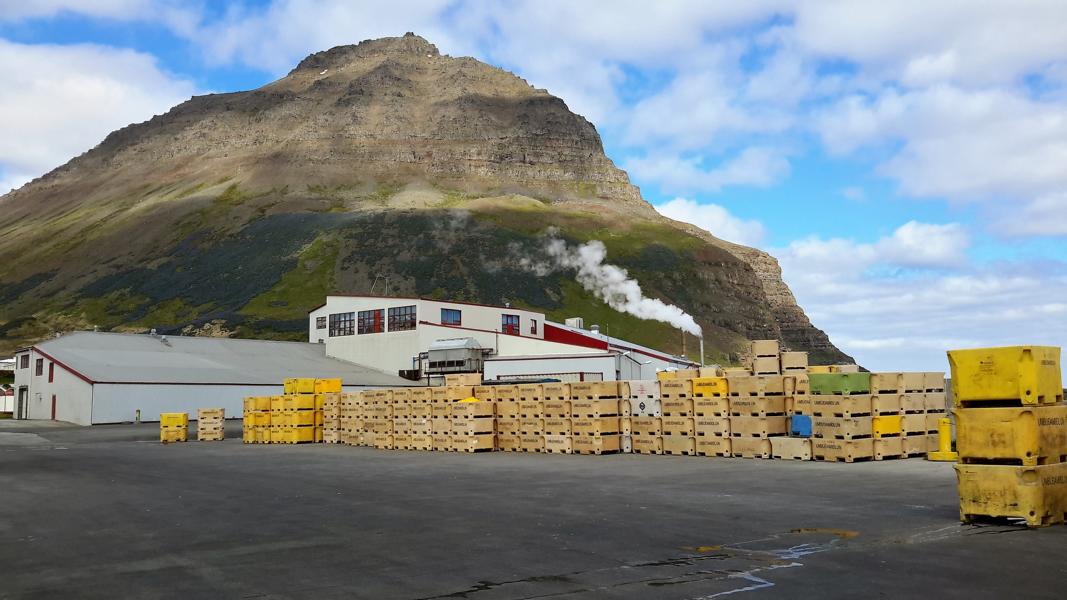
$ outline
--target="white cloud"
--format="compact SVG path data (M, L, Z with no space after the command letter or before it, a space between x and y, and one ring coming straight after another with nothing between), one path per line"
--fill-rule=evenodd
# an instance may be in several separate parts
M862 187L854 186L848 186L839 191L844 198L855 201L861 201L866 199L866 192Z
M81 14L95 17L118 18L131 18L148 14L155 3L151 0L93 0L89 2L82 0L36 0L32 2L8 2L0 3L0 20L18 20L30 18L41 18L52 17L64 12Z
M724 240L750 246L758 245L766 237L766 230L760 221L742 219L733 215L723 207L715 204L704 204L683 198L676 198L663 204L655 205L656 210L669 218L689 223L701 228Z
M876 253L880 261L888 264L907 267L939 267L961 265L966 261L965 252L970 244L969 237L963 227L956 223L944 224L930 224L911 221L896 229L891 236L881 239L875 246Z
M711 168L703 166L702 157L687 158L674 156L655 156L626 160L625 167L632 175L641 180L658 182L664 190L681 193L690 192L715 193L728 186L747 186L766 187L777 183L788 177L791 171L790 163L779 150L763 147L751 147L745 149L735 156Z
M909 234L895 235L874 244L860 244L847 240L810 238L773 251L780 261L785 279L811 319L830 334L835 343L865 366L877 370L926 370L947 368L944 352L950 348L1026 344L1061 344L1067 336L1067 308L1063 300L1067 292L1067 264L1056 261L1000 263L975 266L960 265L947 271L899 271L869 268L877 263L915 263L915 257L894 256L894 238L907 238ZM934 254L951 257L956 252L949 247Z
M5 85L0 87L0 158L4 185L13 187L42 174L99 143L108 133L127 124L148 119L192 95L194 88L191 83L173 78L159 69L154 58L137 52L93 45L56 46L15 44L0 39L0 71L6 74ZM10 188L0 187L1 194Z

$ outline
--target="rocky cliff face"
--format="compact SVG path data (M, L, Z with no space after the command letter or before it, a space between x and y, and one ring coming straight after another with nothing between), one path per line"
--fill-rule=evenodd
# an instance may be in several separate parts
M515 267L520 256L538 253L543 231L551 225L573 242L599 238L609 246L609 260L631 270L648 292L691 312L708 333L709 350L721 359L735 358L745 338L775 336L826 361L845 358L807 319L782 281L776 262L763 252L723 242L701 230L661 218L605 154L595 128L560 100L506 72L472 59L442 56L432 44L412 34L335 48L309 56L284 78L252 91L195 97L159 117L112 133L96 148L0 200L6 219L0 230L1 334L9 348L60 329L83 327L179 330L214 333L301 338L305 313L331 291L364 292L388 278L392 292L525 304L557 318L585 314L621 335L671 351L680 350L680 335L666 326L616 314L579 287L566 272L539 278Z

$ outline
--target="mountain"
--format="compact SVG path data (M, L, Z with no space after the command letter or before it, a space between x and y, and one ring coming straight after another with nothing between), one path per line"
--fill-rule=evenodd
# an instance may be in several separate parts
M306 335L305 314L331 292L406 294L518 305L542 310L555 319L581 315L615 335L677 353L685 342L677 329L613 311L562 269L542 275L523 267L525 257L539 256L550 228L570 243L603 240L611 263L627 269L647 293L690 312L704 329L710 358L737 361L747 339L774 337L822 362L847 359L805 315L782 280L776 260L761 251L721 241L703 230L661 217L605 154L596 128L555 97L509 73L473 59L443 56L425 39L411 34L330 49L305 58L287 76L253 91L197 96L150 120L115 131L93 149L0 199L0 344L4 352L63 330L96 327L118 331L157 330L302 340Z

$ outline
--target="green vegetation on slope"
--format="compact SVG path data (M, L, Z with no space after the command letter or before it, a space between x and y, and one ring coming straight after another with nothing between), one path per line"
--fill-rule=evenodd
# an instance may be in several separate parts
M334 291L334 273L339 250L338 240L332 235L323 234L318 237L299 252L297 264L294 268L284 274L273 287L255 297L237 312L254 320L259 319L286 320L296 318L322 303L326 295Z

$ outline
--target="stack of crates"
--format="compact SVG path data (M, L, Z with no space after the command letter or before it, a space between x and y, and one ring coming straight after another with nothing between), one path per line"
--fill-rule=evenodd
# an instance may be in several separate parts
M223 408L202 408L197 410L197 441L223 441L225 437L224 430L224 426L225 412Z
M188 438L188 413L162 413L160 416L160 439L161 443L187 442Z
M695 417L693 391L693 378L675 378L660 380L660 393L662 445L663 453L670 455L696 455L695 433Z
M410 450L433 451L432 394L431 387L415 387L410 389L409 399L410 439Z
M470 396L473 390L471 386L448 385L450 386L431 388L431 442L432 450L439 451L452 451L451 420L452 413L451 408L452 403Z
M751 342L751 360L750 371L755 375L781 375L782 371L780 346L778 340L756 340Z
M785 407L789 436L771 438L772 458L792 460L812 460L812 413L808 374L805 367L804 371L784 369ZM805 354L804 361L806 365L806 353L783 353L783 365L787 354Z
M394 449L394 406L393 401L394 389L378 389L363 391L364 407L364 445L380 449Z
M663 454L661 394L660 396L660 380L632 380L620 382L620 396L621 416L620 427L623 435L620 444L624 451L640 454Z
M270 439L271 411L270 413L271 396L246 397L244 401L243 424L243 433L242 438L244 443L269 443Z
M730 402L728 378L720 376L700 377L692 380L695 445L695 455L710 457L730 457L732 452L731 432L729 406Z
M551 453L571 454L573 452L571 422L571 392L569 383L544 383L542 387L543 396L542 405L543 409L544 452Z
M521 419L521 413L519 409L519 394L517 385L499 385L494 386L496 405L496 422L497 446L501 451L516 452L521 451L521 438L522 434Z
M584 382L571 384L571 430L572 452L578 454L603 454L616 453L621 450L620 407L620 384L616 381Z
M985 517L1023 519L1030 528L1065 522L1067 515L1067 408L1064 404L1059 347L1021 346L1010 347L952 351L948 353L951 370L958 463L955 467L958 478L961 520L966 523Z
M360 446L364 444L364 438L363 392L357 392L349 393L343 392L340 397L340 443L352 446Z
M412 420L411 415L410 388L394 388L392 392L393 441L393 449L412 450L411 429Z
M750 458L772 458L771 438L787 436L788 430L786 412L785 377L778 375L758 375L728 377L731 442L731 455L735 457Z
M516 386L516 393L518 398L519 426L520 431L519 450L523 452L529 452L536 453L545 451L544 434L544 390L542 384L523 384Z
M923 373L864 373L836 372L832 373L814 373L809 375L813 418L813 453L816 460L851 462L866 460L882 460L909 456L908 448L917 443L926 444L927 440L908 440L904 426L906 421L905 399L910 390L918 390L918 397L922 397L927 375ZM925 426L925 414L914 421Z
M327 379L316 379L314 385L315 395L314 402L313 441L319 443L325 442L325 426L327 394L334 395L334 412L336 416L333 422L334 437L339 439L339 396L342 391L342 380L338 378L331 378Z
M451 403L451 422L452 450L458 452L474 452L493 451L496 447L495 422L495 409L496 403L493 399L493 391L490 386L475 386L474 397ZM491 388L486 390L479 388Z
M341 422L342 392L326 392L322 394L322 430L321 439L323 443L334 444L338 444L342 442L342 427Z

